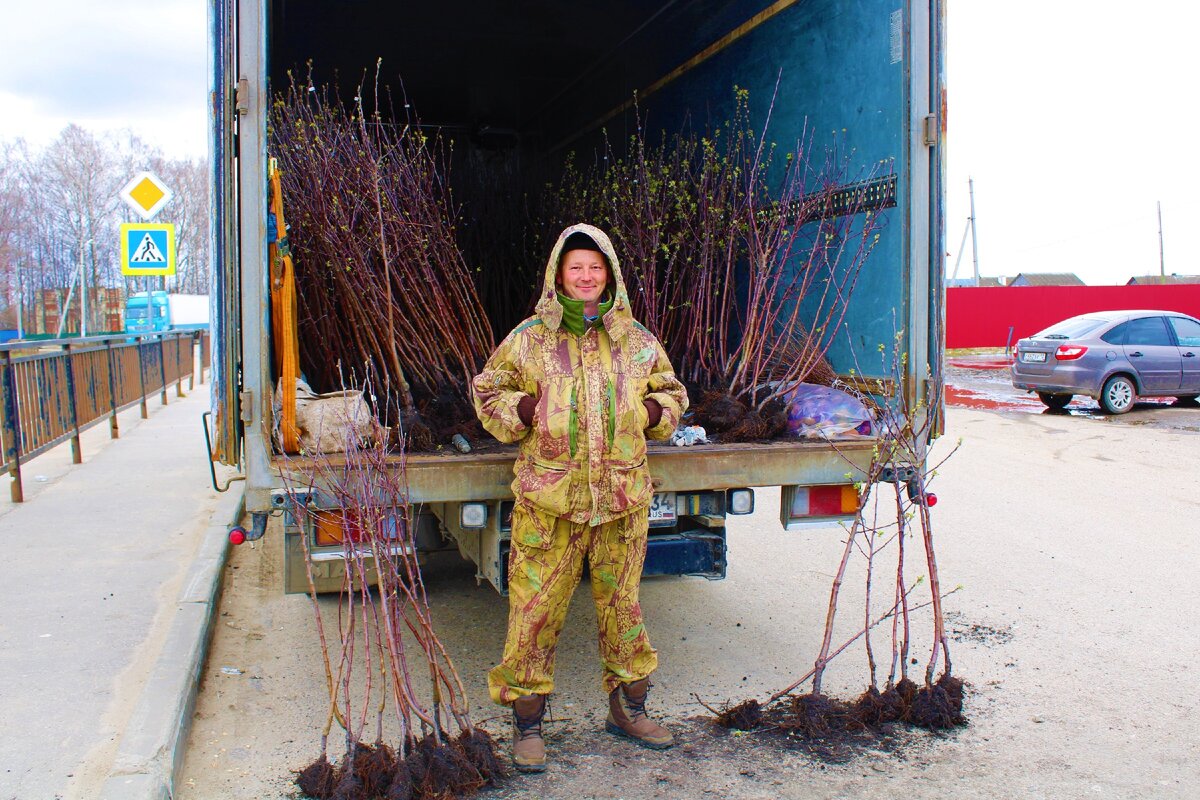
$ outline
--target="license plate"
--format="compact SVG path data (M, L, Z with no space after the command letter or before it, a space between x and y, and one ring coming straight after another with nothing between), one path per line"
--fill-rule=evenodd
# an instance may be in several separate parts
M1022 355L1022 361L1026 363L1041 363L1046 361L1046 353L1042 352L1024 352Z
M660 493L655 494L652 500L649 511L649 521L653 522L672 521L676 519L676 500L675 493L671 492Z

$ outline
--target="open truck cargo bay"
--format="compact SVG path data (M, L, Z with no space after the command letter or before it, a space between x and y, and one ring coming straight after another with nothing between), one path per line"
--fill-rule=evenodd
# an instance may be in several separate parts
M943 162L942 3L937 0L836 0L611 2L410 4L308 0L215 0L212 8L215 96L213 107L218 272L217 375L214 391L219 459L244 464L248 512L269 510L280 480L270 444L272 377L267 275L267 117L273 95L311 63L317 83L336 82L343 99L351 99L364 76L372 82L377 58L395 103L410 102L422 120L454 137L456 146L494 157L508 169L567 157L594 158L605 131L611 141L626 141L635 124L633 96L649 129L666 131L719 123L733 115L735 86L748 91L756 125L778 86L769 137L784 147L809 133L815 148L834 147L851 158L850 171L883 163L894 177L894 200L879 242L860 275L843 326L826 356L837 373L885 383L914 400L932 396L928 375L940 380ZM657 487L671 491L845 482L871 456L868 440L836 446L812 442L651 448L649 459ZM409 454L406 468L414 502L448 502L507 497L513 454ZM898 329L906 362L900 385L893 386L890 358Z

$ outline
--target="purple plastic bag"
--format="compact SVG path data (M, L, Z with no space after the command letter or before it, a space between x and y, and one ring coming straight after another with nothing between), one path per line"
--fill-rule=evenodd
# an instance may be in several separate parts
M801 383L782 398L788 407L788 429L790 434L802 438L830 439L872 435L874 426L871 412L860 400L844 392L827 386Z

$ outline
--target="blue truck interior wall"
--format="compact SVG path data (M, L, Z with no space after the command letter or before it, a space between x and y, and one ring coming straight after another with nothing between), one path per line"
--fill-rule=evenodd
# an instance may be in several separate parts
M612 142L626 141L634 123L631 111L611 115L632 97L772 4L764 0L695 0L646 6L645 2L561 3L526 10L495 3L432 4L334 3L315 0L275 0L271 5L272 31L271 78L276 89L285 84L287 72L312 59L319 77L340 75L342 97L349 98L365 71L373 72L376 57L383 57L383 80L397 90L402 76L404 93L427 122L465 131L510 129L526 150L563 155L577 149L582 162L594 156L603 124ZM755 127L760 126L778 81L779 92L768 134L782 149L792 149L807 129L812 152L819 161L829 149L845 164L849 181L872 170L900 175L899 197L904 197L905 71L893 55L892 14L900 10L901 0L798 0L638 103L649 130L672 131L689 122L697 131L730 118L734 110L734 86L748 89ZM906 236L898 209L884 211L887 226L858 280L849 313L828 354L836 371L886 375L876 345L891 342L895 327L904 325Z
M834 165L843 168L845 182L883 174L903 175L904 147L905 78L901 63L893 63L891 17L897 9L869 0L809 0L792 5L637 104L647 131L676 131L687 124L704 131L731 118L735 110L735 86L749 91L753 129L760 132L770 109L768 139L785 151L805 147L818 168L828 155ZM857 279L850 309L838 333L834 334L828 357L837 371L887 377L890 363L882 361L876 345L890 345L895 329L904 325L905 315L898 302L903 296L905 233L898 210L884 210L879 240ZM729 3L689 44L697 50L747 19L755 9ZM635 124L630 111L607 123L610 139L627 139ZM659 59L656 67L662 75L689 57L677 50ZM805 306L806 319L819 317L820 292L813 290Z
M785 10L695 70L690 80L663 92L678 107L695 106L712 87L722 87L730 99L734 83L749 90L756 129L760 129L773 92L778 88L767 137L786 150L806 145L815 164L822 164L827 152L834 165L844 165L846 182L877 172L898 171L904 154L902 133L904 86L901 65L890 63L890 9L876 2L846 2L842 0L810 0ZM854 370L870 375L880 374L875 345L892 340L893 312L902 293L903 229L897 214L882 212L890 222L860 274L841 335L835 335L828 357L838 372ZM818 317L819 292L811 291L805 318ZM843 333L853 331L853 344ZM801 143L806 130L812 139Z

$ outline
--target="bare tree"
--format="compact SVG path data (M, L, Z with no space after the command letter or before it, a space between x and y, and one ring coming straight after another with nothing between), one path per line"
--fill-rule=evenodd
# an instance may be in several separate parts
M71 240L73 252L78 254L78 276L67 284L78 287L78 281L86 282L87 287L107 285L114 276L110 234L119 203L120 173L110 145L79 126L73 124L66 127L41 157L41 170L48 176L51 195L57 202L51 211ZM94 316L90 312L87 316L89 330L96 330ZM104 250L104 257L98 265L98 250Z
M208 294L210 282L209 225L210 218L208 166L206 162L196 160L164 162L160 175L176 194L164 215L177 226L177 274L167 281L169 291L190 294Z
M22 232L23 196L19 189L19 164L15 145L7 143L0 147L0 286L3 292L3 309L0 313L0 325L16 328L21 288L20 257L22 250L21 236Z
M203 160L169 160L157 149L129 134L98 136L77 125L69 125L46 147L38 151L22 140L0 143L0 326L16 323L16 306L25 307L25 327L32 332L45 331L39 312L43 301L51 297L72 320L72 332L79 314L81 277L88 284L88 332L100 331L108 321L99 313L98 289L134 291L163 288L173 292L207 293L210 276L208 236L209 223L207 163ZM142 170L154 171L176 195L157 219L177 225L177 275L164 280L128 278L120 273L119 223L141 220L117 196L123 184ZM64 308L70 296L70 309Z

